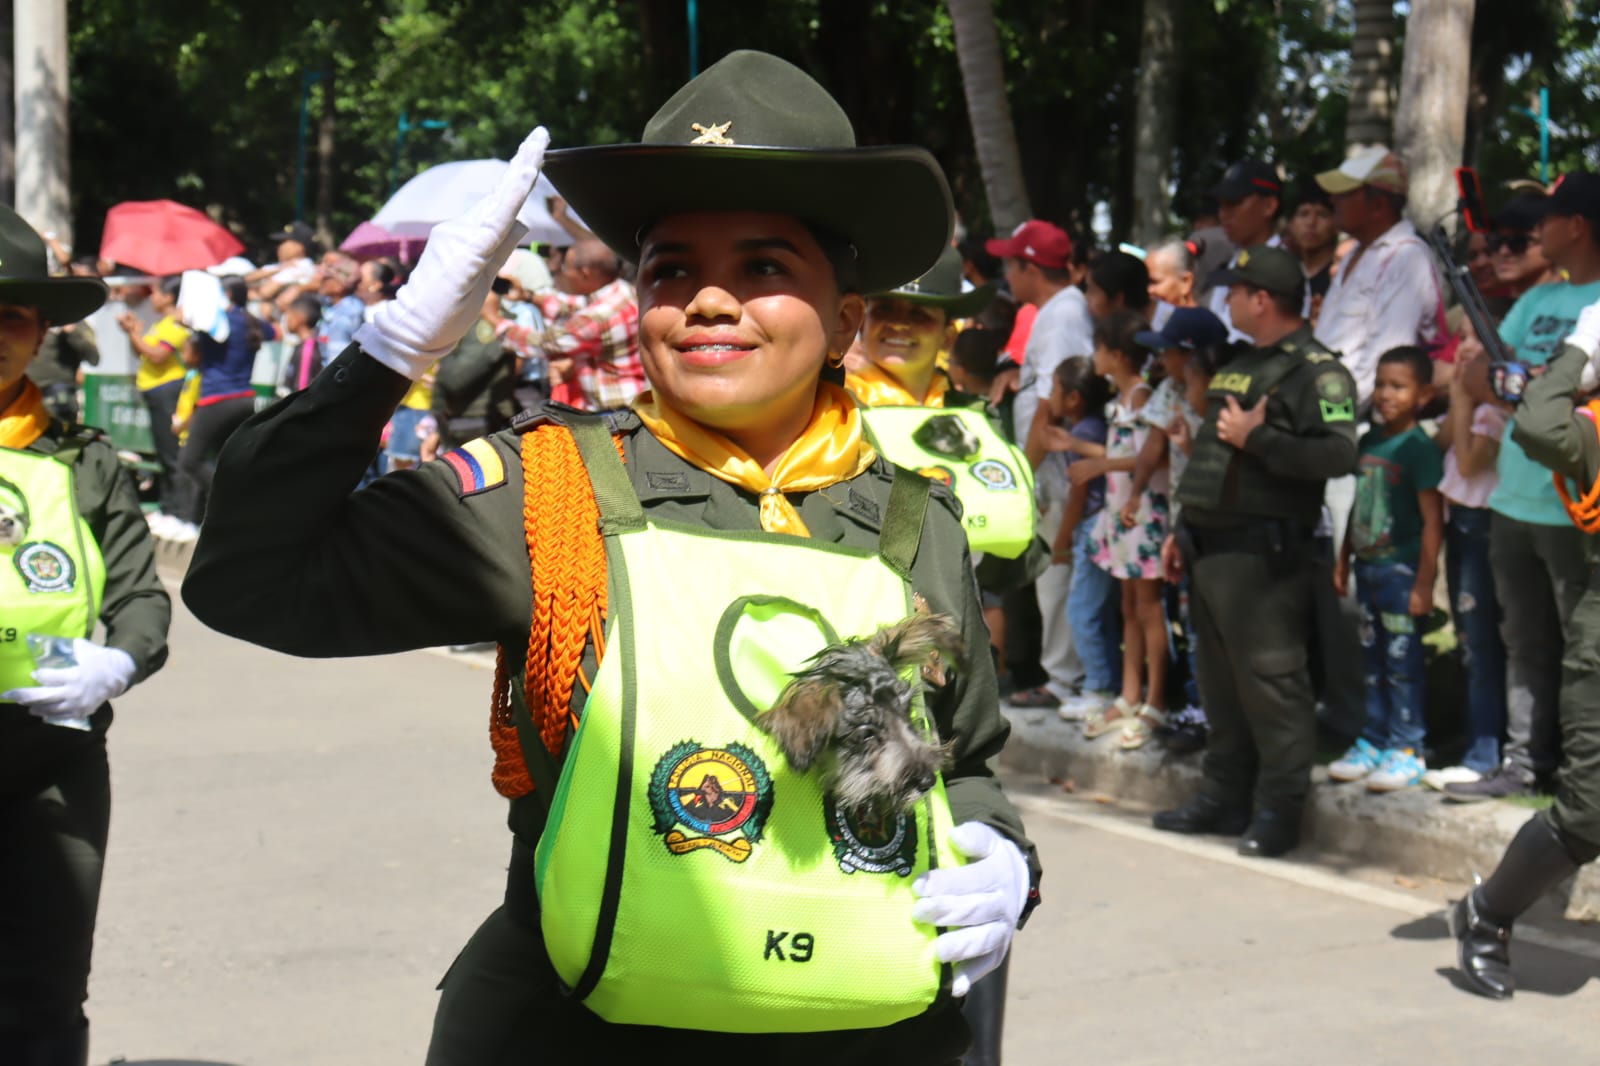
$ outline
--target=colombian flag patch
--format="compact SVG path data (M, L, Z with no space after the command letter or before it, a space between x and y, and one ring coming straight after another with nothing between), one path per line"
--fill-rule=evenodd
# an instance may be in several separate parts
M457 479L459 495L463 498L490 490L504 483L506 477L504 464L496 448L487 439L479 438L441 456L442 461L447 464Z

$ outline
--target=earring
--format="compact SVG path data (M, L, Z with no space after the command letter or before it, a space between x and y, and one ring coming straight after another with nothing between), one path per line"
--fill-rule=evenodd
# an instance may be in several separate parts
M844 354L837 354L830 351L827 357L827 365L832 368L838 368L843 366L845 359Z

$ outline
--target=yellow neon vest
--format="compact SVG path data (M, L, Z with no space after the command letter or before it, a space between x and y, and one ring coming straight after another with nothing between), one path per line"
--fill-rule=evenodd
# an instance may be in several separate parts
M0 545L0 690L34 685L31 673L36 666L25 639L28 634L74 637L92 636L104 590L105 570L102 554L85 520L77 512L72 467L52 456L0 447L0 513L23 526L14 542Z
M1020 557L1033 542L1037 519L1032 468L1021 451L1004 438L980 410L960 407L938 408L911 406L860 406L861 414L876 447L890 461L948 485L962 503L965 528L971 549L1009 559Z
M578 998L608 1022L712 1031L797 1032L886 1026L926 1011L948 987L948 969L933 957L934 928L911 920L912 881L931 866L960 863L947 843L951 819L942 779L912 813L883 826L864 826L842 816L811 773L797 773L750 717L773 704L793 671L840 636L865 636L911 612L909 584L877 554L788 536L720 531L645 520L633 499L634 520L607 531L609 621L605 655L566 760L537 852L536 876L546 947L560 977ZM931 730L919 696L913 713Z

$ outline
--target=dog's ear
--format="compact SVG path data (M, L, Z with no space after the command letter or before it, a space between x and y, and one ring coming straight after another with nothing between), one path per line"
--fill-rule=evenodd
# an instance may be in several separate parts
M949 615L928 613L921 610L904 620L880 630L870 641L872 648L899 670L909 665L924 666L924 677L936 684L942 685L946 679L939 660L946 660L953 666L959 666L964 651L961 633Z
M775 739L794 769L804 772L823 754L834 735L838 716L842 708L840 686L835 680L810 672L797 676L784 691L775 705L756 719L756 724Z

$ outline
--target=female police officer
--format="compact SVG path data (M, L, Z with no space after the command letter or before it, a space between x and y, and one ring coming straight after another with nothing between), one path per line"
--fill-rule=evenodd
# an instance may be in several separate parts
M0 1062L82 1066L88 1055L87 1023L83 1012L109 816L109 780L105 736L113 715L108 701L163 664L171 604L155 573L153 548L131 479L121 468L114 449L93 431L60 423L46 412L39 389L23 375L49 327L78 321L105 302L106 288L98 279L48 276L44 243L18 216L0 206L0 556L0 723L0 947ZM98 621L105 624L106 644L90 641Z
M912 590L958 621L969 648L985 643L960 526L946 497L874 457L847 394L823 377L860 322L861 292L888 289L930 266L951 226L948 191L933 159L917 148L858 149L845 114L809 76L768 55L739 51L682 88L647 125L643 143L551 153L549 174L599 237L640 263L640 349L654 391L608 419L559 410L353 493L390 411L409 385L472 324L497 269L523 231L515 219L541 167L547 135L534 131L495 192L463 218L437 228L412 280L312 387L252 419L226 446L184 598L207 624L265 645L306 655L363 654L496 639L504 663L490 724L514 836L506 902L481 926L444 980L430 1063L563 1062L575 1047L607 1060L756 1053L765 1061L954 1061L966 1040L953 997L1000 960L1032 890L1020 823L985 766L1006 737L987 658L976 655L926 707L951 756L943 783L911 812L870 822L848 815L748 722L802 661L836 636L861 636L909 611Z

